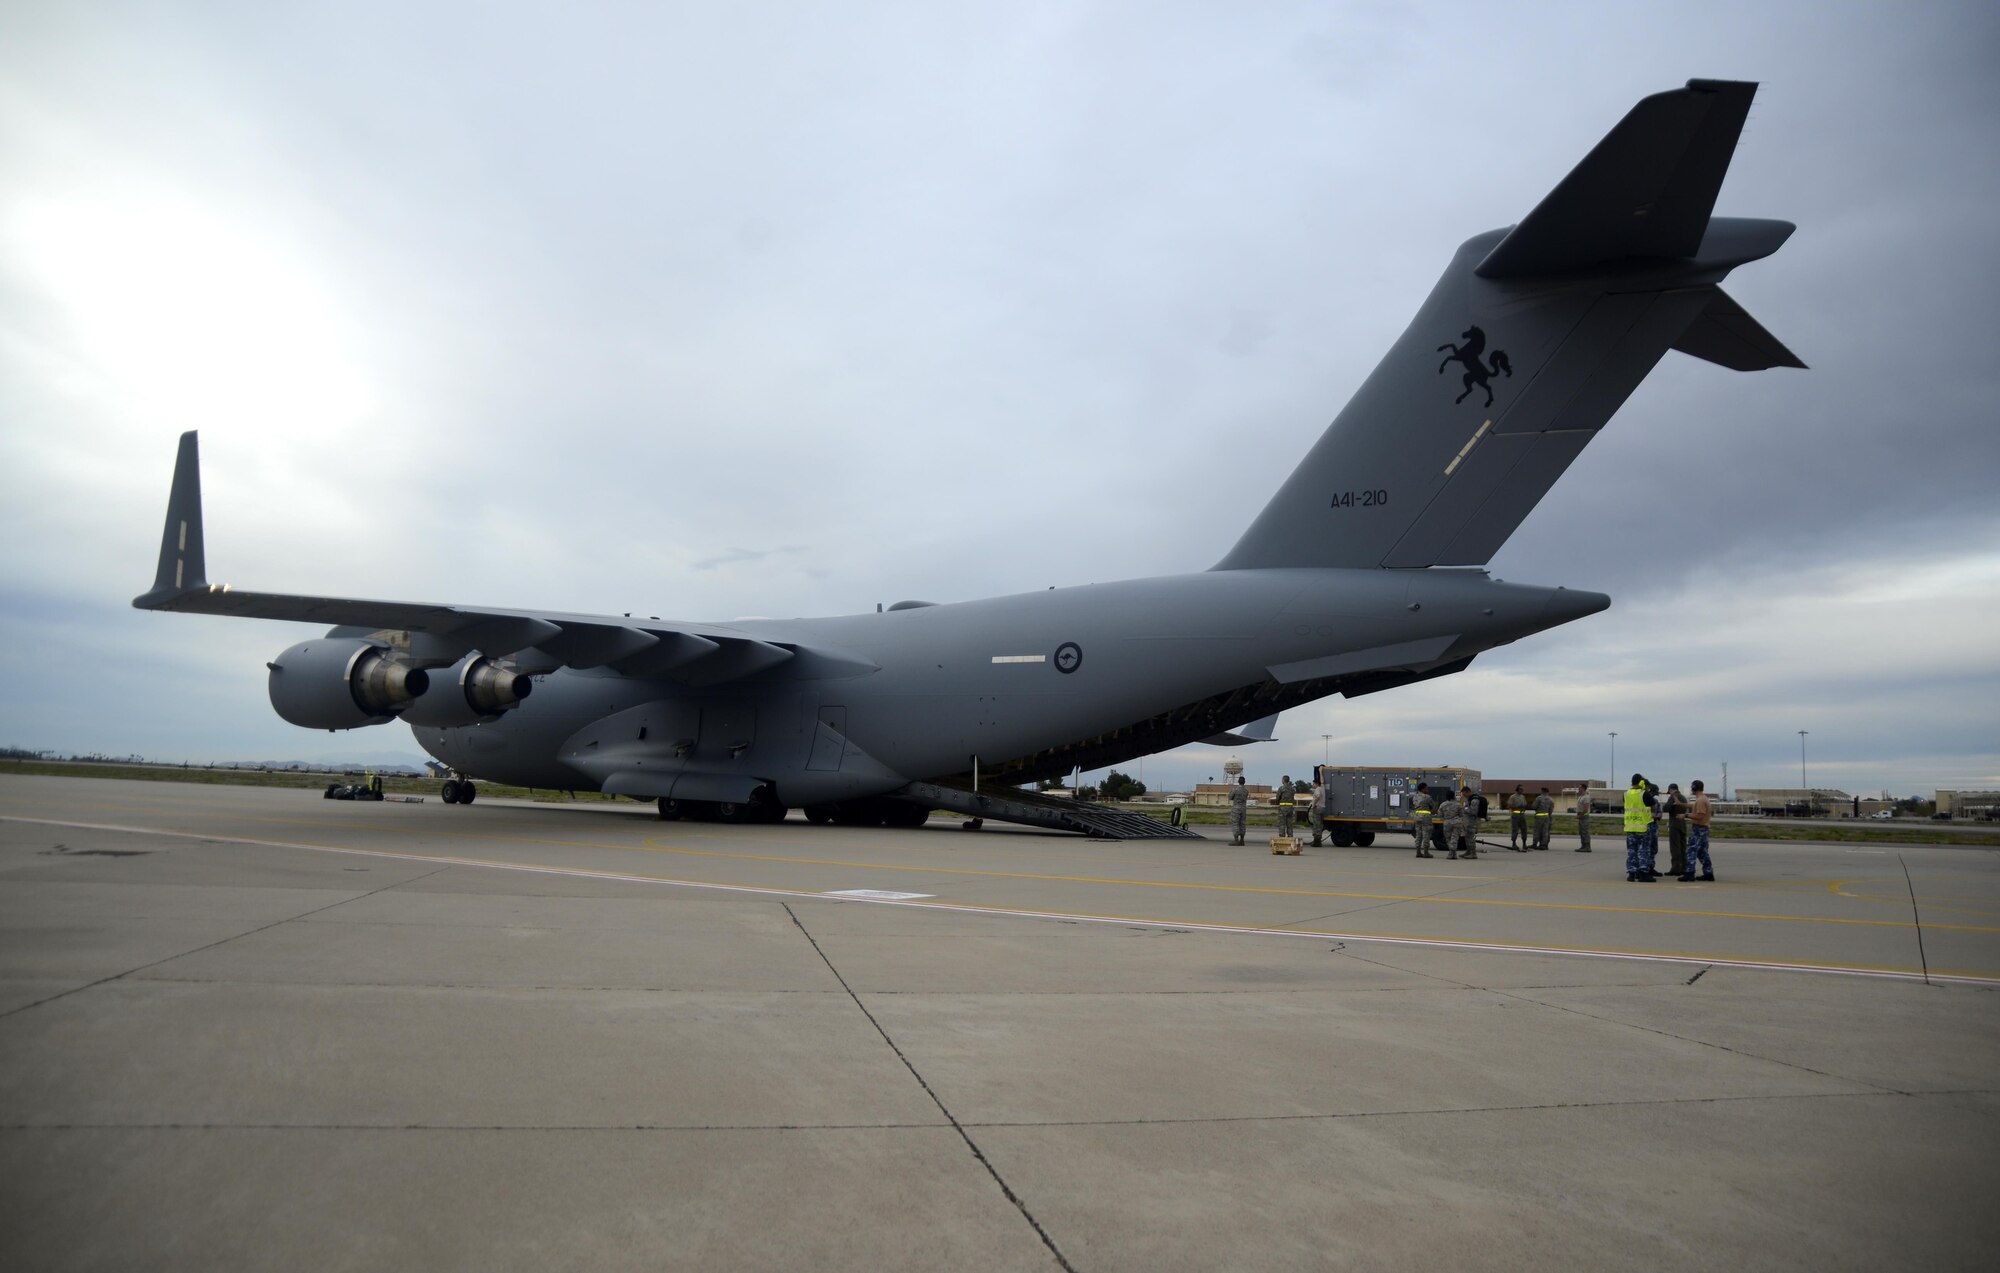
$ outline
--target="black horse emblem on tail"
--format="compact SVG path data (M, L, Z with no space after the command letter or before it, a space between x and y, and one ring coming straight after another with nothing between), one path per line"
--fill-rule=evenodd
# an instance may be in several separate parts
M1512 377L1512 365L1504 351L1495 349L1490 356L1490 364L1483 364L1480 357L1485 347L1486 337L1482 329L1474 325L1462 334L1463 345L1445 344L1438 346L1439 351L1449 351L1448 357L1439 364L1439 375L1454 361L1468 368L1462 378L1464 390L1453 402L1461 402L1477 387L1486 390L1486 406L1492 406L1494 399L1489 377L1495 373Z

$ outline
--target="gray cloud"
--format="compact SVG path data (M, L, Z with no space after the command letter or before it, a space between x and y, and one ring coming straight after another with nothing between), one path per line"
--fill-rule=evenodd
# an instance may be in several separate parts
M802 546L785 546L776 549L754 550L731 547L721 554L696 560L689 563L691 570L711 570L722 566L761 561L774 556L801 554L808 550Z

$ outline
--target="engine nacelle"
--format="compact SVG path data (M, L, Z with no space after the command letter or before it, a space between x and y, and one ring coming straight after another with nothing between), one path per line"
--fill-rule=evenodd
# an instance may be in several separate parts
M394 651L383 645L357 638L323 638L294 645L269 664L269 698L276 712L289 723L307 728L337 730L382 723L408 708L428 687L430 678L424 670L398 662Z
M402 713L402 718L413 725L447 728L471 725L494 717L513 707L528 696L534 686L531 676L475 653L453 665L448 674L439 674L431 679L431 687Z

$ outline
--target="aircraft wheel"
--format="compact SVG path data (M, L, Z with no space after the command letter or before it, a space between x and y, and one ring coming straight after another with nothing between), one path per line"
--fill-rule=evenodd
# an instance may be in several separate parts
M809 805L804 807L803 812L808 822L814 825L825 825L834 821L835 816L833 811L828 805Z
M749 820L746 805L736 802L715 802L712 807L715 820L729 824L738 824Z
M921 827L927 822L930 811L925 805L898 801L894 807L886 811L886 824L891 827L907 829Z
M1344 827L1332 829L1329 833L1334 846L1344 848L1353 846L1356 842L1357 836L1353 831Z
M460 783L459 803L469 805L475 801L477 790L473 782L467 780Z
M442 784L441 797L444 803L451 804L459 804L461 797L461 785L456 779L448 779Z
M1357 846L1366 847L1371 846L1375 839L1375 833L1364 831L1354 833L1354 842Z
M334 783L329 783L325 789L323 796L324 799L332 799L337 798L335 794L340 784Z
M658 815L659 819L665 821L678 821L683 815L676 801L663 797L657 800Z
M850 827L869 827L881 825L883 820L879 810L873 808L871 803L856 801L838 805L833 818L837 824Z

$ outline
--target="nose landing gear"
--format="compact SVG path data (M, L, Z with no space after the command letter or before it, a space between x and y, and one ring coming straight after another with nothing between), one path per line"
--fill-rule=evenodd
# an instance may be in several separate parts
M477 789L473 781L453 770L441 786L441 799L448 804L472 804L477 796Z

